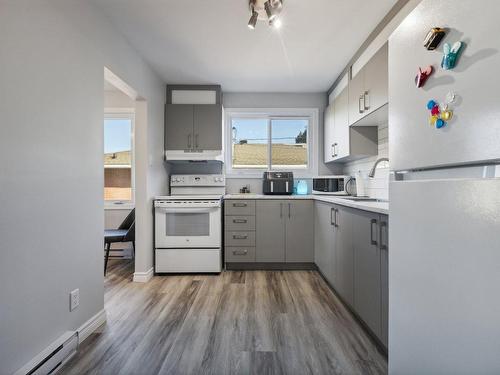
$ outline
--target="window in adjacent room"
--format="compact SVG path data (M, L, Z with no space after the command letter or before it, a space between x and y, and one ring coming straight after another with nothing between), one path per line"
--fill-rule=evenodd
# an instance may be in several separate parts
M134 154L133 143L134 117L134 113L119 113L117 114L107 113L104 119L104 195L105 205L109 206L124 205L133 205L134 201Z

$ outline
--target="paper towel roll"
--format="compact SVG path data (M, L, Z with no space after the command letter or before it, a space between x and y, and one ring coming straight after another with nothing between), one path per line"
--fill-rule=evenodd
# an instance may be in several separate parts
M365 182L363 177L361 173L361 171L359 171L355 173L356 185L356 190L357 196L366 196L365 186Z

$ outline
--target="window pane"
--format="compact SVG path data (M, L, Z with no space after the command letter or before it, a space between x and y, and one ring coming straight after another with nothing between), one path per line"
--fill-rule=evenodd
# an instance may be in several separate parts
M236 169L241 168L267 168L268 164L268 120L264 118L233 118L231 123L232 133L232 167Z
M104 200L111 200L128 201L132 200L132 176L131 172L132 164L132 123L131 119L119 118L113 119L109 118L104 120Z
M309 119L273 119L271 122L272 140L271 159L271 165L273 169L286 168L308 168L307 132L309 123Z

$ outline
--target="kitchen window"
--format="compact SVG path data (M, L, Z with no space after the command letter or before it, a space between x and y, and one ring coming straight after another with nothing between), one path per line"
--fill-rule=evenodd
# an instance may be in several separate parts
M293 171L298 176L310 176L313 172L314 159L312 151L314 127L317 117L315 110L299 110L295 109L287 110L270 110L265 112L257 111L239 111L226 109L226 127L228 135L226 141L226 175L253 175L261 177L263 171L270 170L282 170Z
M106 113L104 120L104 199L106 208L133 208L135 192L134 185L134 149L133 145L134 117L134 113Z

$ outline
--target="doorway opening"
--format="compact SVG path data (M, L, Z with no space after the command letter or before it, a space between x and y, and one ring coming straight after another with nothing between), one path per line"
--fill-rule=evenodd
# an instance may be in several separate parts
M136 106L138 99L137 92L107 68L104 68L104 104L103 129L104 141L103 145L104 201L104 278L117 277L131 278L135 268L136 246L135 213L136 202L135 153Z

